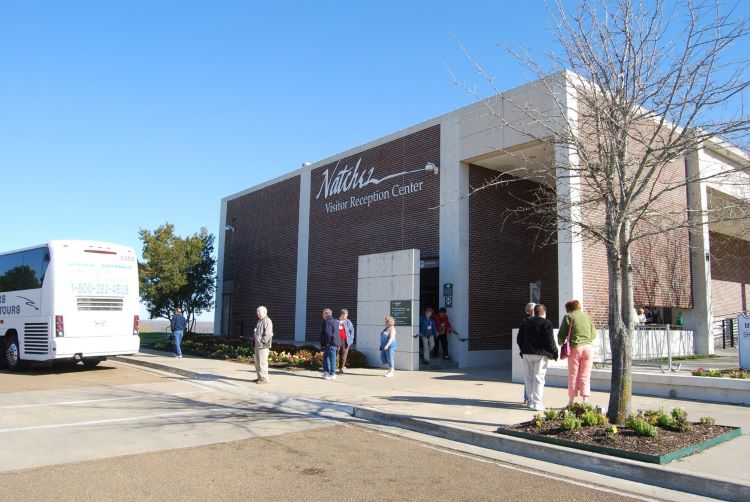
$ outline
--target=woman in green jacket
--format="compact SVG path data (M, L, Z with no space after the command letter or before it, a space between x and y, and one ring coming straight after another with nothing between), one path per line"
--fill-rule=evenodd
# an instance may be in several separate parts
M597 335L597 331L590 317L581 310L581 306L579 300L570 300L565 306L567 313L562 322L558 335L558 343L562 346L569 332L571 351L568 357L568 386L569 406L573 404L575 397L581 395L583 402L587 402L590 392L590 378L593 365L593 342Z

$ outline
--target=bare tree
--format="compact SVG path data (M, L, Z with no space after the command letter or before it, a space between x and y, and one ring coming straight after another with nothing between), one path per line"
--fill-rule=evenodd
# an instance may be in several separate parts
M555 0L550 9L558 49L541 59L535 54L509 48L512 53L539 77L535 91L554 104L552 111L501 93L483 67L464 51L497 94L483 100L502 128L509 128L533 142L552 145L555 158L537 164L525 158L516 171L504 173L487 185L512 182L513 177L534 180L542 184L532 201L520 202L513 216L530 222L560 239L584 240L606 251L609 291L608 327L613 359L608 418L621 424L631 407L631 350L634 333L634 284L632 255L636 242L681 232L700 232L700 226L717 221L748 221L747 199L708 211L686 205L690 185L707 181L747 183L747 162L728 172L692 172L686 168L686 158L707 142L720 140L743 153L750 127L750 118L742 103L749 86L747 61L732 60L730 48L735 44L747 40L748 31L743 21L721 2L604 0L581 0L570 12L561 0ZM510 148L506 154L519 155Z

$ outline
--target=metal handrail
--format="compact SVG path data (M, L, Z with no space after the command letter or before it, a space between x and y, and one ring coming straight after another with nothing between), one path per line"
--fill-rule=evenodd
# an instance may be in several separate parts
M745 312L736 312L738 313L724 315L722 319L715 319L713 322L714 326L713 331L715 332L719 326L721 330L722 348L726 349L727 334L729 334L730 344L731 349L735 347L735 339L738 335L738 331L736 325L737 317ZM716 339L717 335L714 335L714 339Z

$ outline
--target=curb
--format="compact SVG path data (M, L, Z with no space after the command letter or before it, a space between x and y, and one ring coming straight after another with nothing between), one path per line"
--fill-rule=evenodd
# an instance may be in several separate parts
M501 452L520 456L659 487L723 500L738 501L750 500L750 484L743 483L706 475L699 475L660 468L635 461L567 448L535 441L455 427L432 421L384 412L369 408L325 401L284 396L283 406L298 403L306 407L313 403L348 414L356 418L383 425L399 427L411 431ZM200 380L208 380L203 374L158 363L133 359L123 356L113 356L112 360L162 371ZM267 393L277 397L276 402L265 400L271 404L282 405L277 393ZM221 379L212 376L211 380Z

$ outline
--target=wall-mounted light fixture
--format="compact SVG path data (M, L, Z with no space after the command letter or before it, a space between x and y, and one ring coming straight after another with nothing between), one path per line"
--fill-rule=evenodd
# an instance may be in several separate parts
M432 162L428 162L425 167L425 171L430 172L434 174L438 174L439 172L439 168Z
M230 231L234 232L235 230L236 229L232 226L227 224L224 230L226 231Z

